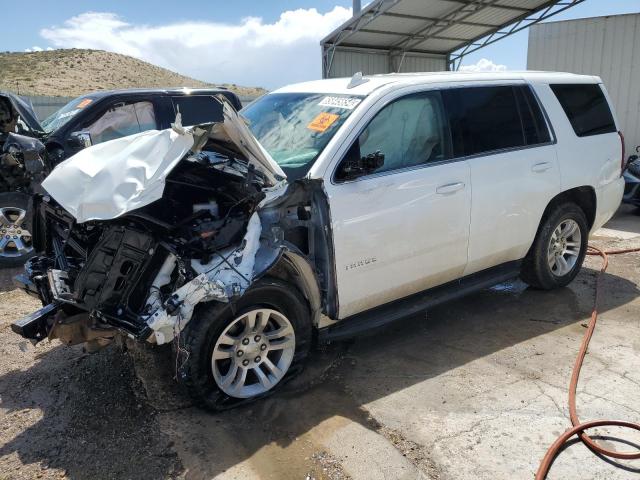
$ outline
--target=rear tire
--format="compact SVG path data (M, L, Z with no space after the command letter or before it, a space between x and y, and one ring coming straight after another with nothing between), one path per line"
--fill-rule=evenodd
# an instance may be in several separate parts
M521 279L532 287L547 290L565 286L571 282L579 272L586 254L589 230L588 225L584 211L576 204L568 202L557 206L543 217L534 242L523 263L521 271Z
M198 404L212 411L219 411L235 407L267 396L301 370L310 349L312 340L312 328L308 305L300 293L291 285L276 279L263 279L255 283L234 305L212 302L201 304L181 334L179 347L176 351L179 381L185 386L188 393ZM279 329L287 334L273 334Z
M26 194L17 192L4 192L0 194L0 268L20 266L24 264L34 253L31 235L32 217L30 196Z

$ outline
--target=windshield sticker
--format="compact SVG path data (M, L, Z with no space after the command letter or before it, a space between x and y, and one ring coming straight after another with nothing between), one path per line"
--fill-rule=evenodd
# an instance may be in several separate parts
M313 130L319 132L323 132L327 130L339 117L339 115L326 112L321 112L307 126L308 129Z
M77 106L76 108L80 109L84 108L90 104L92 103L92 99L86 98L88 99L83 99Z
M320 106L336 108L341 108L351 110L355 108L361 101L361 98L339 97L326 96L318 105Z
M57 118L61 119L74 116L76 114L81 110L78 109L73 110L62 114Z

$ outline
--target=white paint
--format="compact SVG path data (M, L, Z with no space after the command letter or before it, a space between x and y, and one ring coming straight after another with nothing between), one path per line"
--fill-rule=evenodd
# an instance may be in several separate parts
M614 214L621 201L623 182L620 175L621 146L617 133L578 138L548 84L553 83L601 83L599 77L545 72L445 73L379 75L353 89L366 96L334 136L310 170L309 177L323 179L331 209L339 303L339 319L498 264L523 258L533 241L544 209L556 194L575 187L590 186L597 192L597 209L594 229L599 227ZM338 184L331 181L334 170L358 135L379 110L395 98L420 91L434 90L455 86L523 84L532 85L548 115L557 139L557 144L490 154L427 167L396 171ZM299 91L325 93L349 93L347 86L349 79L331 79L286 87L279 91ZM438 186L454 183L466 186L449 196L434 195ZM536 169L539 163L548 163L550 168Z

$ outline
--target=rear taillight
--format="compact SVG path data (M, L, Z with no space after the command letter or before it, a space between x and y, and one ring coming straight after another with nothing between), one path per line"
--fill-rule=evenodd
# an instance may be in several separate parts
M625 141L623 133L621 131L617 131L621 141L621 171L620 175L622 176L626 167L625 150Z

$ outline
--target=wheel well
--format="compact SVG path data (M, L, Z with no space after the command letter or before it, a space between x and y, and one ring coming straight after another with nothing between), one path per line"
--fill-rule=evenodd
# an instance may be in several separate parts
M318 324L322 300L319 284L311 267L306 259L303 256L290 252L283 254L279 261L266 272L266 275L282 280L290 284L299 290L307 302L310 312L313 324L317 326Z
M543 220L553 211L556 206L564 203L571 202L576 204L584 211L588 223L589 229L591 229L595 220L597 201L595 191L591 186L583 186L582 187L578 187L562 192L552 199L547 206L542 217Z

